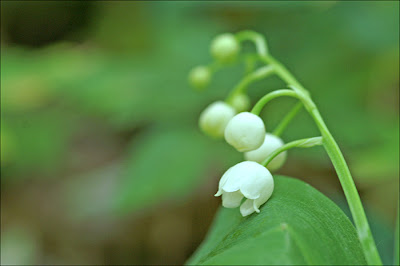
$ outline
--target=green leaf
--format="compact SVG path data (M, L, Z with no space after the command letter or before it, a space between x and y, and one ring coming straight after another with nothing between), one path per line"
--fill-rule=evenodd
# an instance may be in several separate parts
M2 131L2 145L6 145L0 150L5 153L4 164L8 166L3 168L2 179L6 179L17 176L26 177L37 176L48 177L59 176L54 172L61 166L68 151L69 140L74 128L73 119L57 110L46 110L46 112L25 113L18 116L10 116L2 113L2 119L1 123ZM27 175L23 174L30 173Z
M38 258L40 257L39 239L37 233L29 228L22 225L15 225L8 226L6 230L1 234L1 265L27 265L38 264L39 262Z
M261 212L247 217L242 217L237 209L231 209L221 208L205 241L189 261L188 264L222 265L241 264L254 265L258 264L267 265L291 265L295 264L308 265L359 265L366 264L355 229L345 214L331 200L309 185L299 180L285 177L275 176L275 189L272 198L261 208Z
M231 163L238 160L238 154L232 153L232 149L222 141L211 140L200 133L197 129L174 126L170 127L156 126L137 138L129 148L128 160L122 176L123 180L116 199L116 208L123 213L129 211L129 212L144 208L161 203L170 198L178 199L190 195L200 183L204 181L205 172L210 170L210 167L220 168L227 167L226 163Z

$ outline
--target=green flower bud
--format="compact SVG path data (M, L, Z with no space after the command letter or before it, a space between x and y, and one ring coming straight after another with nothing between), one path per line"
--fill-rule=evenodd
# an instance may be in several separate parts
M211 72L207 67L203 66L197 66L190 71L188 78L190 85L195 88L200 90L203 89L208 86L211 80L212 73Z
M243 112L248 110L250 106L250 101L249 97L245 94L239 94L234 97L231 102L232 107L235 108L235 109L238 113Z
M234 35L229 33L225 33L218 36L212 41L211 46L211 53L214 58L218 61L222 63L228 63L234 61L240 51L240 45Z
M230 120L235 114L235 110L229 105L221 101L217 101L208 106L202 113L200 117L199 124L200 127L203 132L208 135L216 138L220 138L224 136L224 133L226 126Z

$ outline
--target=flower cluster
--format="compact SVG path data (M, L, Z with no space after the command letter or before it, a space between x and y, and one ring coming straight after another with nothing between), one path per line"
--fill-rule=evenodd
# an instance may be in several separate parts
M218 191L214 196L222 196L222 205L227 208L235 208L240 206L240 211L243 216L247 216L255 212L260 212L259 207L269 199L272 194L274 186L273 178L270 172L279 169L285 161L286 157L286 153L281 153L268 164L268 168L262 165L263 161L273 152L284 145L283 141L277 136L266 132L265 126L263 120L257 115L247 111L250 106L250 101L248 96L242 92L237 92L227 101L218 101L211 104L204 110L200 116L199 125L201 129L205 134L214 138L225 138L226 142L232 146L238 151L244 153L244 157L246 161L239 163L227 170L220 180ZM235 61L240 50L240 43L233 34L222 34L213 40L211 46L211 54L219 64L226 64ZM189 75L189 81L191 85L198 89L203 88L209 84L212 75L210 69L204 66L198 66L191 71Z

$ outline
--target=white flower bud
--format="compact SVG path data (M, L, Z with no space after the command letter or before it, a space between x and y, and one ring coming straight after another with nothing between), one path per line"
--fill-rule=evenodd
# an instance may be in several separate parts
M238 94L240 95L236 95L232 100L231 104L234 109L238 112L243 112L248 110L250 106L250 101L249 97L245 94Z
M210 82L212 76L211 72L207 67L203 66L197 66L190 71L188 78L189 84L193 87L198 89L202 89L208 86Z
M211 53L214 58L218 61L222 63L227 63L231 62L235 60L240 50L240 46L239 43L233 34L227 33L219 35L215 38L214 39L211 44Z
M202 113L200 116L199 125L203 132L208 135L213 137L220 138L224 136L224 132L227 124L234 116L236 112L231 106L226 103L221 101L217 101L208 106Z
M235 208L240 206L240 211L243 217L255 212L260 213L259 207L269 199L272 194L274 187L273 177L267 168L255 162L248 161L244 161L230 168L225 172L220 181L218 191L215 196L222 196L222 205L227 208ZM240 205L243 198L247 198L241 206Z
M261 118L254 114L247 112L243 112L238 114L231 119L226 127L225 132L225 138L227 142L238 150L238 151L243 152L254 150L260 147L264 141L265 135L265 127L263 122Z
M251 151L245 153L244 155L246 160L261 163L274 151L284 145L284 142L278 137L272 134L267 133L264 140L263 144L258 149ZM278 169L282 166L286 159L286 152L282 152L271 161L267 166L270 171L274 171Z

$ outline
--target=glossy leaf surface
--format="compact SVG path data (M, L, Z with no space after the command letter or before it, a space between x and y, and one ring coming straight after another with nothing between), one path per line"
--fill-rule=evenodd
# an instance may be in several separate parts
M276 176L274 193L270 200L261 208L261 213L242 218L238 209L231 209L221 208L205 241L187 264L222 265L240 264L255 265L361 265L366 263L353 225L340 208L324 195L304 182L291 178Z

